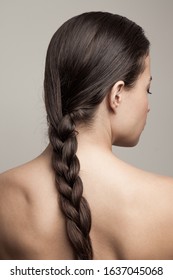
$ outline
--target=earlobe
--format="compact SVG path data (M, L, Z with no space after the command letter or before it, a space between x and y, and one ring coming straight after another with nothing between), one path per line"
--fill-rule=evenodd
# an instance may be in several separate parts
M111 90L109 94L109 103L110 109L114 111L115 113L117 108L118 108L122 101L122 93L124 86L124 82L122 81L117 81L119 82L115 83Z

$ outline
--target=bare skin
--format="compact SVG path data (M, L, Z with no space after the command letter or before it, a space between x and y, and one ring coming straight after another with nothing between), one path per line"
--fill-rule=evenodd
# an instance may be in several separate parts
M89 151L87 147L80 157L81 163L81 175L84 185L84 195L87 199L90 205L92 213L92 222L91 237L94 250L94 259L173 259L173 180L170 178L157 176L137 169L117 159L113 154L104 152L96 147ZM54 175L50 165L50 158L51 150L49 147L41 156L29 163L0 175L0 191L1 195L0 200L0 243L1 247L0 256L1 259L73 259L73 254L66 235L64 220L58 205L57 193L54 181Z
M77 155L81 166L80 175L84 185L84 196L90 205L92 216L91 238L94 252L94 259L173 259L173 178L165 177L146 172L121 161L112 152L112 144L120 144L128 146L136 145L146 122L146 117L149 110L146 97L147 84L150 77L149 66L148 63L146 69L135 89L132 89L130 98L121 81L116 84L110 94L100 107L97 113L93 127L89 128L79 126L78 145ZM55 177L51 165L51 158L52 150L50 144L41 155L32 161L26 164L8 171L0 175L0 259L73 259L74 255L66 235L65 221L58 204L58 195L55 184ZM122 122L121 116L126 113L127 102L134 108L128 116L128 124ZM136 91L140 92L141 96L137 102ZM127 130L130 124L131 130Z

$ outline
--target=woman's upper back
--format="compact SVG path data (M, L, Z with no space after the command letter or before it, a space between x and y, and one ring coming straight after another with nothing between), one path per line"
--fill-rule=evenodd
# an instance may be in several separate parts
M90 205L92 217L91 237L94 254L94 259L173 259L173 220L173 180L169 178L153 175L130 166L120 161L111 154L92 152L86 157L86 153L79 155L81 166L80 175L83 181L84 187L84 196ZM45 152L40 157L29 163L0 175L0 245L1 249L0 254L0 259L73 259L74 255L66 234L65 221L58 205L58 195L54 181L54 174L51 168L49 152Z
M1 175L0 180L1 195L0 212L0 218L1 228L0 232L2 244L2 250L0 253L0 258L15 259L57 259L62 257L62 259L72 258L70 247L66 238L64 221L60 212L58 205L58 196L50 170L46 160L42 156L24 165L9 171Z
M94 154L94 149L88 157L88 164L86 158L86 153L81 163L81 173L84 185L87 190L85 196L89 202L91 209L93 222L92 225L91 236L94 244L94 239L98 247L98 258L102 257L106 258L104 245L105 241L105 236L107 236L115 253L114 257L118 259L173 259L173 246L171 247L173 240L173 179L171 178L155 175L138 169L127 164L118 159L112 154L107 155L102 152L99 158L99 153ZM94 169L94 158L96 158L97 165ZM100 243L98 245L98 235L101 235ZM82 173L82 163L85 168ZM101 250L102 245L104 250Z

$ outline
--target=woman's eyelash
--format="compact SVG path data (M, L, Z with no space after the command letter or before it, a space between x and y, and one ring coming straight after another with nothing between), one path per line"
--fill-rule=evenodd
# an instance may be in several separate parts
M149 88L147 91L148 94L152 94L152 91L151 93Z

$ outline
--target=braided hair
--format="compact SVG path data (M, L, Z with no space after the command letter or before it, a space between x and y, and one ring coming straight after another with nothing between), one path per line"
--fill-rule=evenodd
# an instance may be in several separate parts
M149 48L149 42L145 36L141 27L124 17L105 12L89 12L74 17L66 22L56 31L51 40L47 51L44 82L45 102L47 114L49 137L53 149L52 160L52 166L55 173L55 179L57 188L59 195L59 204L65 218L68 237L74 251L75 259L85 260L93 259L93 251L90 237L91 221L91 213L88 202L83 196L83 185L80 175L80 163L76 154L78 145L77 140L77 125L82 123L84 125L92 125L93 120L98 107L112 87L119 80L123 80L127 88L133 86L139 75L144 69L144 57L148 56Z

